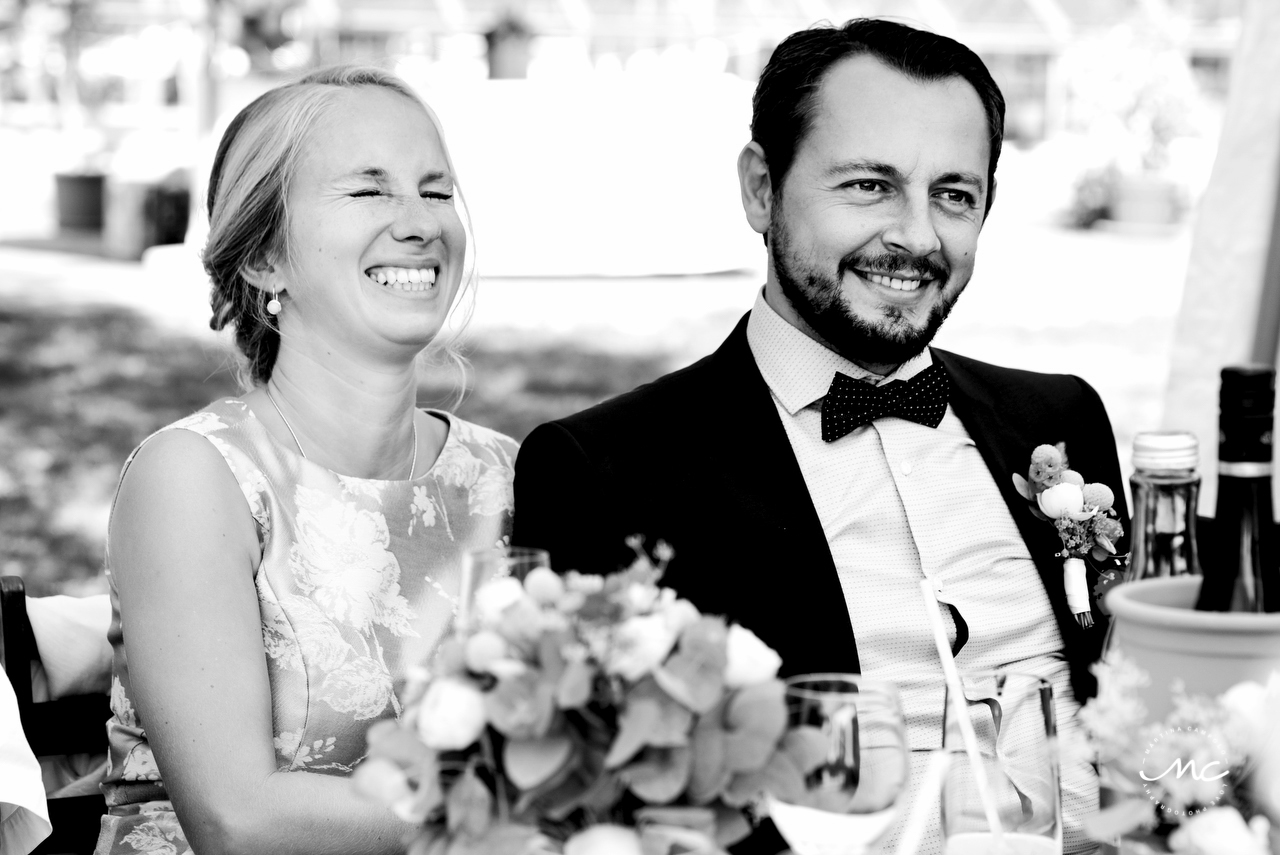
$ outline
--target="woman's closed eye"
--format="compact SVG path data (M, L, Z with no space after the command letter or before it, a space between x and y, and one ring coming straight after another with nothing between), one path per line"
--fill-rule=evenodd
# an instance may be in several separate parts
M372 188L368 188L355 191L349 194L353 198L366 198L388 196L389 194L380 189ZM423 198L444 201L448 201L453 199L453 193L441 191L422 191L420 195Z

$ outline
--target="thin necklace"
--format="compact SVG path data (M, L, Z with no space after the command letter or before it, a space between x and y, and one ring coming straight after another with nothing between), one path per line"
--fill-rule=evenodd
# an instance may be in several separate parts
M268 386L264 386L264 391L293 439L301 456L307 460L307 455L303 449L298 438L289 421L285 416L272 395ZM408 479L412 480L415 471L418 451L418 437L416 425L416 416L411 420L412 434L412 454Z

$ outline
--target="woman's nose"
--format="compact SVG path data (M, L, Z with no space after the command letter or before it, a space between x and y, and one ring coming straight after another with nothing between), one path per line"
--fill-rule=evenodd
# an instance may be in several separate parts
M430 199L414 197L402 201L391 229L392 235L396 240L429 243L441 235L443 228L439 212L433 209L440 204Z

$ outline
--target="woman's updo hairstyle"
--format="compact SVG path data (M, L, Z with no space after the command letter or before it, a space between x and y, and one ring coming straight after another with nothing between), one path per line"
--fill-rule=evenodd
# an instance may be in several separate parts
M246 281L243 271L268 264L290 264L288 193L313 130L340 90L364 86L379 86L400 93L424 108L443 140L443 133L434 113L406 83L391 73L375 67L337 66L314 71L298 80L266 92L240 111L223 134L212 165L207 197L209 233L201 261L212 282L210 327L216 331L231 325L243 359L239 380L246 389L268 382L277 356L280 338L277 319L265 310L272 296ZM452 169L447 147L444 154Z

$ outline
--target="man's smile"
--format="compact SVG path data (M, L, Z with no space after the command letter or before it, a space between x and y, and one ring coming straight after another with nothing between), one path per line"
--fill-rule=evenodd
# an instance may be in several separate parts
M930 274L925 274L902 272L882 273L853 268L850 270L861 280L872 285L890 289L900 292L916 292L923 286L932 283L937 278Z

